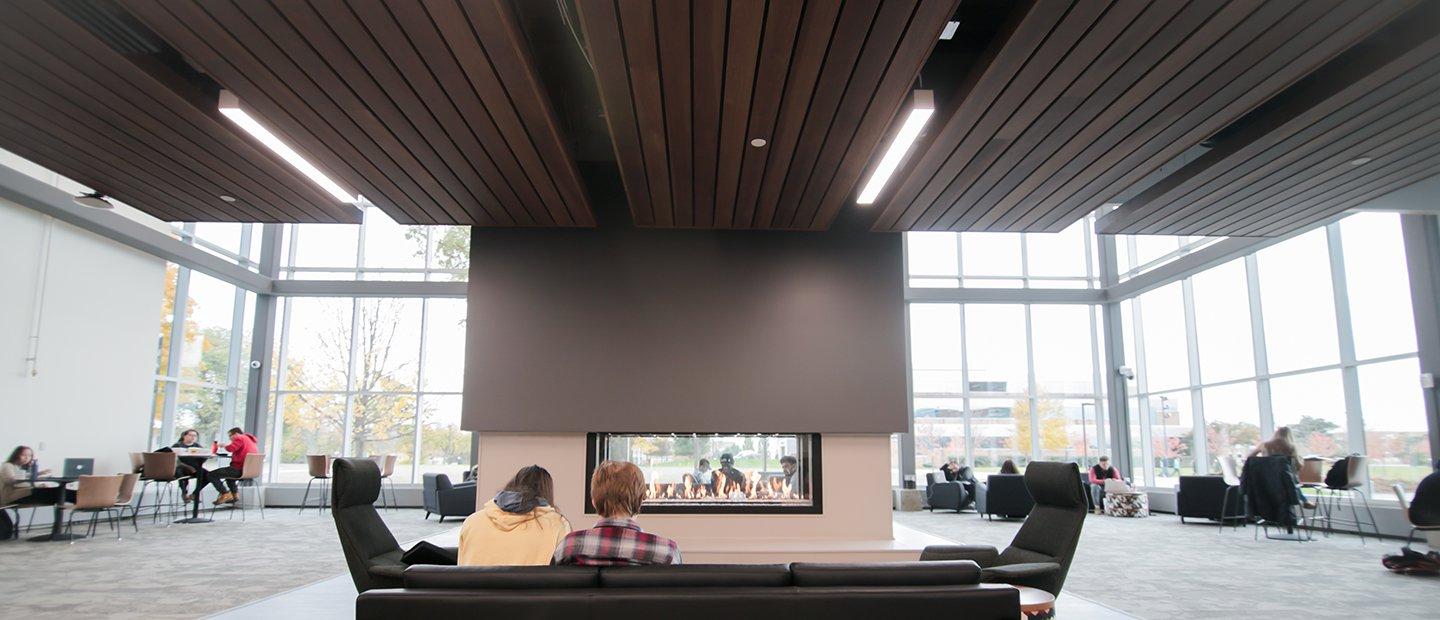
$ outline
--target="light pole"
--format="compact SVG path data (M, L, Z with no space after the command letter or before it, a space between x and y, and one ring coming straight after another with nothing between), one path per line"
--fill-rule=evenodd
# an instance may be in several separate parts
M1082 458L1088 467L1089 463L1088 448L1089 450L1088 437L1088 431L1086 427L1086 407L1094 407L1094 403L1081 403L1080 408L1082 436Z
M1160 396L1161 404L1161 414L1162 436L1164 442L1162 445L1162 470L1168 477L1168 470L1170 459L1169 450L1168 422L1169 400L1169 396Z

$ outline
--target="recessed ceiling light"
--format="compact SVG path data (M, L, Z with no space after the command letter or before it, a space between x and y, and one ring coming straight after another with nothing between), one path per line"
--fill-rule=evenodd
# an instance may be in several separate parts
M947 22L940 36L940 40L951 40L955 35L961 22L952 20Z
M768 142L762 138L755 138L750 141L750 145L757 148L765 146Z
M873 204L876 199L905 156L918 138L922 129L934 112L933 92L928 90L916 90L913 95L910 112L869 179L856 200L857 204L864 205Z
M226 195L222 195L217 196L223 201L228 202L235 202L238 200L234 196Z
M1363 165L1374 160L1370 157L1360 157L1350 161L1349 164L1355 166Z
M92 193L79 195L73 198L74 203L78 205L90 208L109 210L114 208L113 204L97 191Z
M262 125L244 109L240 105L237 98L230 91L221 91L219 101L219 111L308 178L341 202L353 204L361 199L357 196L351 196L335 182L278 137Z

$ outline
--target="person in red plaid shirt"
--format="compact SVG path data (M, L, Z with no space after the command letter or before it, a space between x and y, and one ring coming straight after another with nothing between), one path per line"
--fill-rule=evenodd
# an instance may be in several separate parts
M561 542L553 556L553 564L593 566L659 564L679 564L681 560L679 549L673 540L643 531L632 518L639 513L646 488L643 474L634 463L607 460L598 465L591 478L591 501L602 518L593 528L570 533Z

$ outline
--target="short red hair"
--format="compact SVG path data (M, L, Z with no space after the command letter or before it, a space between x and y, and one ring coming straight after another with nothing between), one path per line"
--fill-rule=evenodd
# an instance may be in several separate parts
M601 517L608 518L624 515L634 515L639 513L646 489L646 485L643 474L638 466L630 462L607 460L599 464L592 473L590 495L592 503Z

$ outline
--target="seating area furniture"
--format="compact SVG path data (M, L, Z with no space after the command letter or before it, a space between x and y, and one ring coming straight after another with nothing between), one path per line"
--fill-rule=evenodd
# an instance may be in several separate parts
M986 484L976 485L975 507L978 513L991 520L995 515L1004 518L1023 518L1030 514L1035 502L1027 489L1023 474L993 474L988 477ZM1074 479L1078 483L1078 475Z
M393 475L399 456L395 454L377 455L371 457L381 467L381 478L382 486L380 496L380 501L383 508L393 509L397 504L393 482ZM386 492L387 485L389 492L388 498Z
M1405 548L1409 548L1417 531L1425 532L1440 531L1440 493L1427 493L1417 492L1414 501L1409 501L1405 495L1404 486L1398 482L1391 486L1401 509L1411 527L1406 539Z
M981 582L1029 586L1059 595L1077 546L1090 503L1088 490L1078 479L1078 466L1073 463L1031 462L1022 478L1035 505L1008 548L998 553L994 547L974 545L932 545L922 551L920 561L972 560L981 567Z
M144 498L148 488L157 487L153 506L152 523L159 519L162 509L168 508L167 512L171 514L183 510L183 497L179 492L178 487L175 483L179 478L176 474L178 454L168 452L151 452L142 454L143 473L140 479L142 483L140 497L137 503L137 508L144 505Z
M555 566L522 567L440 566L413 566L403 571L403 589L368 589L356 599L356 617L361 620L402 617L588 618L598 620L632 620L636 618L739 618L762 615L768 618L936 617L941 615L1005 620L1020 618L1020 593L1015 587L981 584L981 569L971 561L911 562L839 564L803 563L759 565L682 565L603 567Z
M374 505L381 488L380 468L373 460L341 458L334 461L334 490L332 514L350 573L358 591L362 593L373 588L395 588L403 586L402 576L405 566L401 559L403 553L391 532L380 517Z
M122 474L122 479L118 494L114 505L122 522L127 508L131 512L132 527L138 534L138 505L132 504L135 489L140 477L139 473Z
M918 489L896 488L892 490L892 509L896 511L910 512L924 510L926 499L924 493Z
M1241 486L1246 504L1247 517L1260 525L1255 534L1257 541L1260 532L1264 532L1267 539L1306 540L1296 529L1302 519L1300 494L1292 458L1284 455L1252 456L1246 460L1241 478ZM1282 537L1272 536L1269 531L1271 526L1285 530L1286 535Z
M299 512L302 513L308 507L312 487L317 480L321 482L316 501L316 509L323 514L324 510L329 506L330 498L330 491L331 467L333 460L329 455L306 455L309 477L305 493L302 500Z
M1336 525L1353 527L1364 546L1368 527L1378 541L1380 537L1377 523L1363 488L1368 478L1367 457L1360 455L1351 455L1335 462L1320 486L1316 487L1318 503L1311 522L1323 522L1326 535L1333 533ZM1356 501L1357 496L1363 508L1363 514L1357 509ZM1347 502L1349 510L1349 519L1344 516Z
M221 479L235 481L237 486L237 501L229 505L231 511L230 518L233 519L235 509L239 510L244 522L246 509L245 504L248 495L258 505L262 520L264 516L264 502L259 493L259 483L263 470L265 455L261 453L251 453L246 456L240 476ZM250 493L243 492L248 488L254 492Z
M90 518L87 529L86 537L94 536L97 528L97 520L101 512L107 514L107 520L116 532L116 538L120 541L122 529L114 520L119 518L117 511L117 503L125 475L103 476L82 475L78 478L75 502L63 506L71 511L66 526L66 532L71 533L76 514L89 512Z
M934 473L926 473L927 486L925 492L929 510L933 512L936 508L953 510L958 513L971 503L972 499L962 484L957 481L945 481L941 475Z
M1140 518L1149 517L1148 495L1144 492L1132 491L1114 492L1106 491L1103 500L1103 508L1104 514L1114 517Z
M422 483L423 502L427 520L431 514L439 515L441 523L445 517L467 517L476 510L476 493L475 482L467 482L456 485L452 484L447 474L437 473L425 473Z

